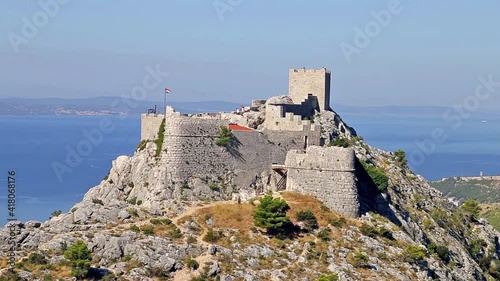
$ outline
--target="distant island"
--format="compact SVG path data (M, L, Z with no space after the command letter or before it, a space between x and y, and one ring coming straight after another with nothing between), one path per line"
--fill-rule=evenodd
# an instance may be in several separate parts
M130 114L134 115L148 112L149 109L154 109L156 105L156 110L160 113L164 101L144 101L130 100L126 101L119 97L94 97L92 98L66 99L67 98L43 98L39 99L17 98L8 98L0 99L0 115L126 115ZM241 106L235 103L220 101L201 101L199 102L169 102L169 105L175 106L184 112L193 113L209 112L230 111ZM136 105L135 107L129 106L122 106L124 102L129 102Z
M129 106L123 109L116 103L125 101L121 97L115 96L105 96L103 97L79 98L0 98L0 115L112 115L135 114L147 113L149 109L157 108L159 114L164 101L140 101L131 99L127 101L138 105L133 108ZM390 116L419 116L423 115L428 116L440 116L450 108L439 106L369 106L347 105L332 103L337 111L343 114L362 115L368 115L372 114ZM171 106L182 112L189 113L217 112L232 111L241 107L239 103L223 101L195 101L193 102L167 102ZM488 118L489 113L482 112L481 118Z

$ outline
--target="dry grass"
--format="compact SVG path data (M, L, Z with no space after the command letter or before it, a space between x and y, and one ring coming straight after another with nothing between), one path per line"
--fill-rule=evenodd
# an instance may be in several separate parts
M324 204L313 196L292 192L285 192L281 195L287 202L291 208L287 213L295 224L297 222L295 216L298 211L311 210L315 215L317 219L319 227L323 227L328 226L330 221L337 220L342 217L341 215L336 213L333 211L325 209ZM358 221L353 219L346 218L346 225L357 225L360 223Z
M197 222L201 225L206 226L206 220L212 217L213 223L210 227L214 228L227 229L237 229L243 232L249 231L254 226L252 213L255 209L255 206L248 204L243 203L241 204L231 204L217 205L201 209L197 211L195 215L199 218Z

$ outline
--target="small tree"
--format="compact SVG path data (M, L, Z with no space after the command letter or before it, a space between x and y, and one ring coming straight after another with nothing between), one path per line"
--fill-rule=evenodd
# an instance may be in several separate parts
M227 146L230 144L232 137L231 129L230 129L226 126L221 126L218 138L216 141L216 145L221 146Z
M90 268L91 257L91 253L84 241L78 240L67 249L64 253L65 258L71 262L72 268L71 274L78 279L83 279L87 275Z
M329 146L334 146L346 148L350 146L351 145L348 139L344 137L338 136L337 135L329 144Z
M397 163L401 165L402 166L406 166L408 162L406 158L406 156L405 151L401 150L398 150L394 153L396 158Z
M426 256L427 256L427 252L426 249L419 246L411 245L409 245L404 249L402 254L403 256L403 261L411 263L418 264L424 261Z
M351 263L354 267L359 268L365 268L369 266L369 257L361 253L356 253L352 258Z
M56 211L52 212L50 218L56 217L62 214L62 211L60 210L54 210Z
M466 200L461 207L462 210L466 213L475 218L479 216L481 210L482 210L478 202L474 200L470 199L468 200Z
M312 231L314 229L318 228L318 223L316 218L314 214L311 210L304 210L306 211L301 211L297 212L296 216L297 220L304 223L304 229L308 232Z
M293 225L290 220L286 213L290 208L286 201L282 199L278 198L274 198L270 195L266 195L260 199L259 198L260 204L256 209L253 214L254 222L256 226L265 228L269 234L286 233L291 230Z

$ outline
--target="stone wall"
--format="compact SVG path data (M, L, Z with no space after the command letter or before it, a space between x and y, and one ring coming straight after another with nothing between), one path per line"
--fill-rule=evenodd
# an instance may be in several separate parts
M169 113L166 118L165 133L163 146L164 152L161 160L166 167L167 171L167 179L176 182L184 182L190 177L203 174L223 175L225 171L230 169L227 166L230 156L224 148L216 145L215 142L220 131L220 126L229 125L226 120L214 118L201 118L184 116L179 113Z
M330 94L331 72L324 68L319 70L313 69L289 69L289 93L295 104L301 103L303 101L308 98L308 94L312 94L318 98L319 106L321 110L330 110Z
M271 166L273 159L279 159L283 162L286 155L286 150L269 142L264 134L258 131L233 131L233 143L227 147L215 145L221 127L229 124L228 120L215 118L201 118L184 116L178 113L167 114L163 148L162 161L166 168L166 181L181 184L190 178L197 177L201 179L215 179L230 174L234 184L240 189L247 189L255 186L256 181L265 178L270 178L272 174Z
M142 114L141 117L141 141L144 140L152 140L156 139L160 126L164 118L164 115L152 114Z
M304 149L310 146L321 146L325 143L321 137L321 127L319 126L309 124L303 126L303 130L299 131L270 130L264 130L264 133L267 137L270 142L274 144L287 150L296 149ZM284 164L284 159L274 159L273 163Z
M348 148L332 147L320 147L315 146L309 147L305 152L297 150L288 151L285 164L288 170L287 190L313 195L324 203L329 208L343 215L353 217L357 217L359 214L360 203L357 188L357 181L355 173L355 158L354 151Z
M310 127L312 123L308 120L304 120L304 118L313 119L315 110L319 110L317 97L309 95L306 100L299 104L274 104L270 103L266 105L266 118L264 122L264 128L270 130L296 131L300 131L304 130L304 126Z

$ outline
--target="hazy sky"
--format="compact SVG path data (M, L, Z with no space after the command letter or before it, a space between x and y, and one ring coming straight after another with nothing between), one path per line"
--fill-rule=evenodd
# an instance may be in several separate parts
M34 1L1 1L0 6L0 97L77 97L130 94L132 88L142 83L148 65L169 73L159 87L149 91L149 98L161 100L163 87L172 88L171 100L181 101L204 100L225 100L246 103L253 98L263 98L288 92L288 68L315 68L326 67L332 70L332 101L345 104L378 105L451 105L474 93L478 76L492 74L495 81L500 81L500 1L493 0L475 1L433 1L415 0L367 1L220 0L212 1L179 0L135 1L130 0L88 1L65 0L44 24L44 11L39 4L56 0ZM369 42L355 42L356 28L368 33ZM348 45L356 50L347 61L341 47ZM26 33L26 20L39 26L34 34ZM500 87L495 95L487 102L492 106L500 102ZM376 24L374 13L391 17L383 17Z

